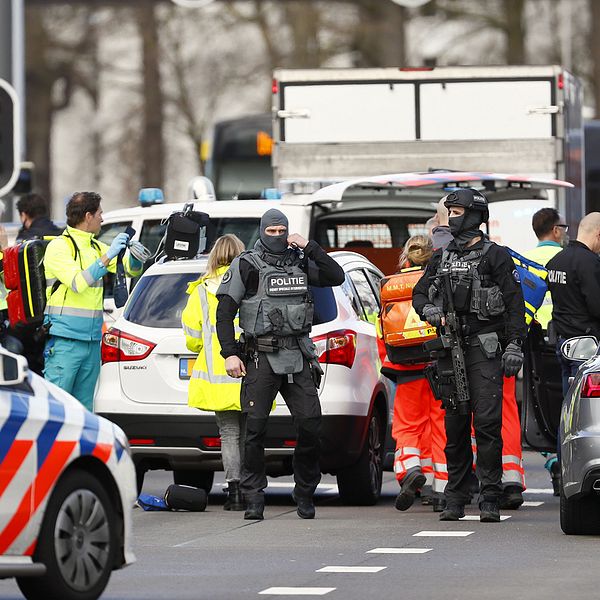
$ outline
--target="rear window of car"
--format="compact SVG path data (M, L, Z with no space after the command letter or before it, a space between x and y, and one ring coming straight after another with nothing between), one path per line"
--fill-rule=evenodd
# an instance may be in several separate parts
M187 285L200 277L201 273L178 273L172 274L151 275L142 277L134 289L133 293L124 313L125 319L132 323L148 327L165 328L181 328L181 316L186 304L188 297L186 293Z
M186 293L187 285L200 277L201 273L177 273L171 274L150 275L142 277L132 293L131 298L123 315L129 322L143 326L161 328L181 328L181 316L186 304L188 297ZM337 306L332 288L316 288L312 288L315 310L313 325L317 325L331 321L337 317Z

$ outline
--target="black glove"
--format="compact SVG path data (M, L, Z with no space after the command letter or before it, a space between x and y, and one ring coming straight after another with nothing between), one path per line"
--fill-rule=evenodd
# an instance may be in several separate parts
M440 327L444 314L442 307L437 307L432 304L427 304L423 309L423 315L426 321L434 327Z
M518 373L523 364L524 357L519 343L513 341L508 344L502 357L502 365L504 373L506 377L513 377Z

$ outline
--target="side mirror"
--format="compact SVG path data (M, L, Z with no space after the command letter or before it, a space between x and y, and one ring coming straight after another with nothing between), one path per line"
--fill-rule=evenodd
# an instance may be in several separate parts
M598 348L598 340L592 336L579 336L564 341L561 347L561 352L562 356L571 361L576 362L584 362L596 355Z
M27 378L28 366L27 360L23 356L0 353L0 385L7 386L22 384Z

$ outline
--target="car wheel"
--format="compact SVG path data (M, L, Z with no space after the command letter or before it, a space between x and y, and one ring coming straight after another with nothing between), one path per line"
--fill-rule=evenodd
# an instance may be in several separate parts
M174 483L182 485L187 485L203 489L208 495L212 489L214 478L214 472L193 470L175 470L173 473L174 479Z
M117 545L118 516L103 485L90 473L77 469L69 472L59 481L47 506L33 559L46 565L46 574L41 577L16 579L19 587L28 600L55 598L63 600L95 600L100 596L107 584L116 559Z
M595 494L590 494L577 498L567 498L564 492L564 488L561 479L560 488L560 524L563 532L568 535L591 535L600 534L600 498Z
M373 505L377 503L381 493L383 469L383 458L382 427L380 417L375 413L370 417L367 435L360 457L356 464L337 472L337 480L340 497L344 503L359 505Z

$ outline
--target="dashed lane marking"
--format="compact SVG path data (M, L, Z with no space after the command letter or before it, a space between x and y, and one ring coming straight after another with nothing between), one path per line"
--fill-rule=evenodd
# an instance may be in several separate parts
M317 491L324 493L338 493L338 488L337 484L324 484L322 483L317 485ZM268 484L268 488L293 489L295 485L294 482L271 482L271 480Z
M428 531L426 530L413 534L413 537L466 537L474 533L473 531Z
M323 596L337 589L334 587L271 587L259 592L259 595L279 595L302 596Z
M322 568L315 571L315 572L320 573L377 573L387 568L386 566L326 566Z
M479 515L467 515L459 519L461 521L480 521L480 519ZM511 516L509 515L501 515L500 518L501 522L511 518Z
M544 504L544 502L540 501L524 501L522 505L524 507L538 507Z
M528 488L523 492L526 494L546 494L553 495L553 489L551 488Z
M384 554L423 554L431 551L431 548L395 548L376 548L368 551L367 553Z

